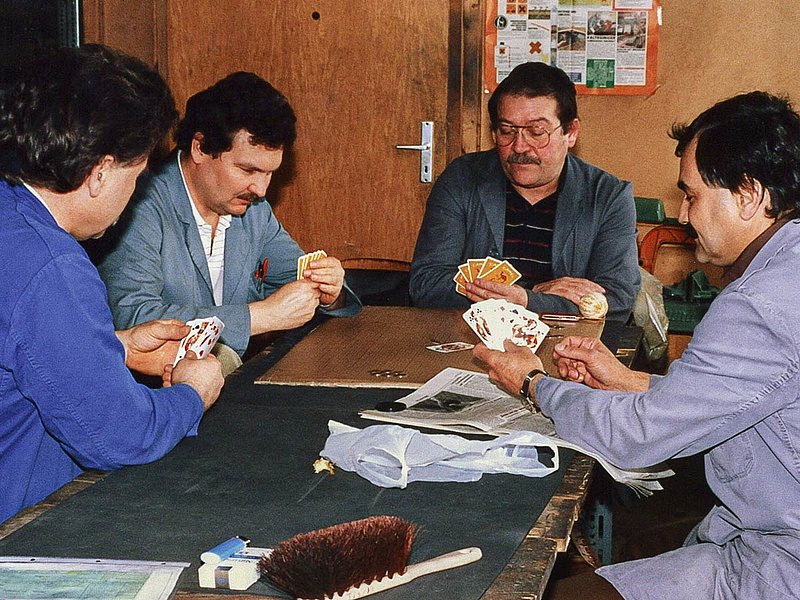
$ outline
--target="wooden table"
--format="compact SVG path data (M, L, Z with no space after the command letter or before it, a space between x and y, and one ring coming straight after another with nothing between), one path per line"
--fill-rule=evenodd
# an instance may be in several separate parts
M580 513L581 506L587 494L592 476L594 460L576 453L573 457L555 491L508 562L481 597L488 600L535 600L541 598L558 553L567 550L573 526ZM29 523L33 523L48 511L105 477L102 473L86 472L38 504L22 511L0 526L0 541ZM252 383L272 366L276 359L267 350L247 363L230 377L226 386L235 393L252 388ZM179 591L177 597L197 600L221 597L211 591L204 593ZM239 593L234 597L258 599L268 596ZM443 322L441 313L434 312L427 313L434 316L436 322ZM376 313L368 306L365 315ZM618 338L620 329L609 332ZM522 500L518 508L523 511L526 505ZM277 365L291 357L291 351ZM327 322L346 322L345 318ZM630 352L631 348L622 348L623 352ZM455 353L467 357L469 353ZM424 357L429 358L429 354L421 353Z

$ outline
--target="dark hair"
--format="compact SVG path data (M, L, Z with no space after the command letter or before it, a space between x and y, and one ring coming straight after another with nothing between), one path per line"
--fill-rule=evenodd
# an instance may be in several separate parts
M699 115L689 125L674 124L669 135L677 141L676 156L681 157L692 140L697 139L695 158L698 170L705 184L736 192L747 188L757 181L770 192L771 207L766 214L771 217L800 215L800 116L793 109L788 99L771 95L761 90L735 96L716 104Z
M146 158L178 118L174 100L164 80L144 63L119 51L98 45L86 45L81 47L55 50L34 61L7 90L0 100L0 177L17 184L23 181L60 193L72 192L81 185L96 164L106 155L110 155L121 165L132 164Z
M234 136L242 129L252 134L252 143L276 149L289 147L296 138L296 117L286 98L266 81L253 73L237 72L226 77L210 87L192 96L187 103L185 116L179 125L174 136L178 148L187 153L190 149L195 133L202 133L200 145L203 152L216 156L231 149Z
M499 124L498 113L498 106L502 96L522 96L530 98L546 96L553 97L557 104L557 115L562 125L562 132L567 133L570 125L577 116L577 106L575 85L563 70L540 62L527 62L519 65L512 70L508 76L501 81L490 98L488 104L488 109L492 128L496 128Z

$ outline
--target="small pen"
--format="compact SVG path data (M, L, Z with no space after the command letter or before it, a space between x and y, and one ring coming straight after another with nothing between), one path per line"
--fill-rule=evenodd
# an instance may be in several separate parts
M250 540L241 536L235 536L202 553L200 557L202 562L209 564L217 564L225 560L237 552L245 548L250 542Z

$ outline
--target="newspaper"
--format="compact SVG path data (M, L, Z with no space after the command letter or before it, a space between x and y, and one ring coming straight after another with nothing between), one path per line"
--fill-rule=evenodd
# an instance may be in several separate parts
M564 440L557 435L552 421L540 413L533 413L521 404L520 400L503 391L490 381L487 374L452 368L446 368L418 389L398 400L407 406L400 412L385 412L377 410L366 410L359 413L363 418L399 424L470 434L485 434L498 436L518 431L533 431L546 436L559 446L576 450L593 458L617 481L627 485L642 495L651 495L653 491L663 489L657 479L673 475L674 471L656 469L626 470L613 465L597 453L588 451L580 446Z

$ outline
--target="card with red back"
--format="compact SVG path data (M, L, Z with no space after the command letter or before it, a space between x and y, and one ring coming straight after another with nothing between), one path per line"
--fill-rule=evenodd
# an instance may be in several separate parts
M217 316L212 316L204 318L192 320L186 323L190 328L190 332L180 341L179 348L173 366L180 360L185 357L189 351L193 351L197 358L202 359L209 353L218 340L224 327L223 323Z

